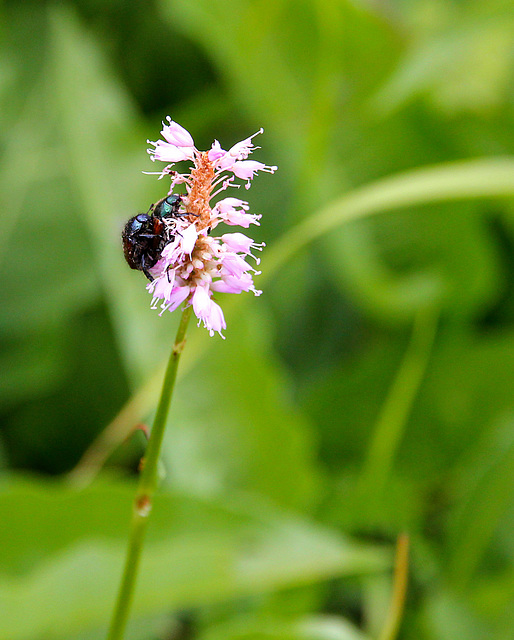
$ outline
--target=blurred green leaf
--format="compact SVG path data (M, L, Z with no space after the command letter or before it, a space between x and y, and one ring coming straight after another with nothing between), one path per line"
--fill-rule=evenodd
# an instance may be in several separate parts
M45 7L31 8L20 6L8 10L10 28L2 46L9 46L13 74L1 97L5 118L1 134L0 209L2 232L0 239L0 273L3 294L0 321L0 348L3 373L0 388L0 402L3 412L2 425L9 462L14 465L33 466L54 472L72 465L84 443L100 426L95 420L105 421L126 393L109 332L101 322L87 323L88 314L101 306L98 274L92 254L92 247L68 171L61 141L61 132L53 106L54 86L49 82L47 52L48 14ZM113 377L108 401L102 390L96 393L97 406L89 405L88 418L80 406L85 390L96 391L95 378L103 375L97 368L109 358ZM77 363L78 354L77 343L85 344L83 332L88 327L91 353L98 351L95 369L82 368ZM77 429L74 438L69 437L70 427ZM80 396L73 391L81 386Z
M443 590L427 599L426 607L424 611L426 630L431 636L443 640L452 640L456 638L465 638L471 640L480 640L486 637L491 637L491 629L482 623L463 599Z
M201 640L256 640L260 639L281 640L365 640L369 637L348 621L335 616L321 615L292 619L285 619L278 617L262 616L262 618L242 617L229 624L214 627L205 633L200 635Z
M55 388L64 378L66 372L66 357L64 340L56 340L55 327L46 327L45 330L39 331L26 332L23 337L12 341L5 341L0 356L0 370L5 372L0 381L0 406L10 406L24 400L28 395L35 396L47 393ZM35 340L40 342L40 348L35 352L33 346Z
M136 615L153 614L176 607L192 606L245 594L255 594L292 585L305 584L337 575L365 573L384 570L389 563L382 550L353 544L322 528L281 512L248 496L223 502L198 498L191 495L175 493L160 495L155 502L134 609ZM2 634L12 640L31 639L43 634L47 639L68 637L72 633L106 624L120 575L133 487L106 484L78 493L56 483L10 481L0 495L0 514L5 539L0 547L0 561L5 570L0 585L0 603L2 614ZM32 603L27 616L27 602Z
M278 163L292 184L290 217L298 220L305 198L317 198L325 172L329 183L334 159L330 148L334 138L334 131L340 127L350 105L355 105L391 67L397 56L400 40L392 24L374 7L345 0L318 3L307 0L297 2L261 0L257 1L234 0L216 4L203 0L194 3L162 0L163 14L170 24L179 27L206 50L237 99L237 108L241 105L256 123L271 131L280 143L277 147Z
M495 301L503 285L495 239L482 216L477 215L476 204L462 202L455 212L455 205L438 205L418 211L403 212L379 221L362 221L331 234L325 245L332 268L331 273L334 281L351 292L368 313L387 320L405 320L411 317L417 308L431 303L441 305L446 313L474 316Z
M257 492L286 507L305 508L312 504L318 488L319 480L312 453L314 443L306 420L293 405L289 397L289 380L269 349L270 320L258 312L257 302L251 301L246 307L244 314L232 314L225 342L213 340L201 361L179 384L173 403L170 427L166 435L165 448L170 470L168 481L209 494L223 492L236 488ZM200 372L205 377L200 394L198 387Z
M305 48L301 46L303 39L309 37L308 22L287 20L289 2L262 0L256 2L240 1L229 1L220 5L202 0L198 2L161 2L165 17L175 24L179 23L186 32L199 41L200 46L207 48L211 57L228 77L230 83L244 87L246 94L244 103L248 109L252 104L254 110L280 126L288 140L295 139L298 124L302 122L307 105L303 84L303 79L292 74L289 65L289 56L301 55L307 70L312 64ZM275 37L280 33L279 24L289 30L303 30L286 39ZM295 51L284 51L285 42L295 45ZM270 101L268 96L287 95L287 100L274 99ZM302 3L305 11L310 13L309 3Z
M514 431L512 418L505 417L480 439L477 447L468 453L466 465L462 464L459 479L463 495L460 503L454 514L453 526L450 532L450 555L451 561L449 569L450 579L460 585L467 585L479 566L486 548L491 539L500 519L514 502L512 491L514 479Z
M141 174L141 170L148 167L144 162L144 139L131 101L113 75L97 44L85 30L71 11L61 6L50 9L51 34L48 79L52 86L51 97L60 126L59 132L65 152L68 172L91 242L94 259L102 289L130 375L137 377L149 369L155 358L162 323L148 309L148 295L141 283L140 274L131 273L124 262L120 244L120 233L122 225L135 209L152 201L149 192L150 180ZM143 341L147 349L138 347Z
M266 263L263 275L264 279L275 273L291 256L311 242L334 230L342 224L365 217L399 208L437 202L490 197L512 197L514 193L514 160L510 158L485 158L487 159L468 160L420 168L382 179L368 185L355 189L335 200L290 229L274 246L266 255Z
M0 239L0 274L3 284L3 313L0 319L0 330L12 334L44 329L49 325L55 328L55 307L59 306L61 316L68 317L78 309L82 309L97 298L97 282L94 271L90 266L89 246L62 166L62 157L52 138L52 130L46 113L41 114L41 104L46 102L47 97L42 78L38 77L27 94L25 102L12 123L12 137L7 138L0 173L0 185L2 232ZM27 304L27 282L36 293ZM43 124L34 131L33 122L39 118L43 119ZM33 148L33 152L27 158L27 148Z
M512 412L513 385L512 358L514 343L510 332L467 331L460 327L442 326L418 401L413 409L412 426L406 436L405 447L401 457L409 472L420 478L433 474L445 483L445 491L454 491L447 483L451 481L451 470L455 468L455 472L462 482L458 492L461 500L470 488L471 477L475 478L478 471L477 464L483 453L480 448L487 440L490 453L495 449L492 444L497 436L492 435L498 427ZM486 455L483 461L486 466L496 459L496 454L491 460ZM484 442L477 448L478 439L484 437Z
M480 16L467 21L462 28L454 29L414 46L399 63L397 69L371 101L382 116L400 108L420 94L428 94L437 107L451 113L462 110L489 112L500 107L505 97L514 60L511 47L514 25L507 11L503 16Z

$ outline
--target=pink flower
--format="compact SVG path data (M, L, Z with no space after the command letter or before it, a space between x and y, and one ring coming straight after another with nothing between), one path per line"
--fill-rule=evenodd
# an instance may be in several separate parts
M223 157L226 152L222 149L220 144L218 140L215 140L212 145L211 150L209 150L208 155L209 160L214 163L222 157Z
M260 291L255 290L251 275L247 273L242 274L239 278L227 273L223 273L221 279L212 283L211 288L212 291L238 294L242 292L253 291L256 295L260 295Z
M187 147L194 148L194 142L192 136L187 130L177 123L171 120L169 116L167 118L169 125L163 125L163 129L161 131L161 135L170 143L179 147Z
M193 160L195 150L193 138L187 130L175 122L168 116L167 118L169 125L164 124L160 134L165 138L166 142L160 140L156 142L146 141L150 144L156 148L147 150L153 161L157 160L172 163L178 162L184 160Z
M162 299L168 302L171 296L175 282L175 271L171 269L166 271L166 277L161 276L155 279L151 283L147 285L147 289L153 294L153 300L157 300Z
M227 214L235 210L235 207L241 208L245 211L249 210L249 206L247 202L233 197L229 197L219 201L215 206L215 209L221 214Z
M171 190L177 185L184 185L186 192L182 197L180 216L163 217L166 227L167 242L160 253L160 258L150 271L154 279L147 287L152 295L152 308L172 311L182 304L191 305L196 316L212 336L215 332L221 335L226 326L222 309L214 299L214 294L252 292L256 295L262 294L254 287L253 276L259 274L246 259L252 258L258 265L258 261L252 254L252 250L261 250L264 245L256 243L243 233L226 233L218 237L211 233L220 223L247 228L252 224L258 225L261 215L249 214L249 206L246 201L231 197L225 198L212 205L211 200L234 183L235 177L247 181L247 188L258 171L274 172L277 167L246 159L256 148L252 141L257 133L234 145L226 152L216 139L207 153L198 151L189 132L168 117L161 131L164 140L149 142L154 148L148 150L153 160L169 163L159 177L171 176ZM193 170L187 173L179 173L171 169L172 164L186 159L193 163Z
M260 170L272 173L278 168L275 166L267 166L262 163L255 161L245 160L236 162L232 165L231 170L237 177L248 181L246 187L249 188L250 184L250 180L252 180L255 174Z
M224 152L217 141L216 153L218 155L217 162L218 166L223 169L231 169L232 166L236 161L246 159L248 156L255 148L252 142L253 137L265 131L261 128L257 133L231 147L228 152Z
M221 331L226 328L226 325L221 307L211 299L211 294L208 282L197 285L192 297L192 302L194 313L199 319L199 323L203 321L204 325L209 331L210 335L214 335L214 332L219 332L221 336Z
M241 233L230 233L228 234L224 234L221 238L225 244L231 251L244 253L245 254L249 254L252 247L256 246L253 240L245 235Z
M184 286L180 286L173 289L167 301L167 304L162 306L161 316L165 310L173 311L180 306L180 305L189 295L191 290L189 286L185 285Z
M198 233L194 224L192 224L183 231L182 236L181 246L184 253L191 255L196 243L198 237Z
M252 224L259 225L260 215L245 213L248 211L249 207L247 202L235 198L229 197L220 201L215 205L214 210L222 221L229 225L240 226L247 228Z
M240 278L245 273L251 270L251 266L240 256L234 253L226 253L223 257L222 264L224 272L228 273L236 277Z
M187 147L181 147L162 141L153 142L148 140L147 142L155 146L154 150L149 149L148 151L151 155L151 159L171 163L179 162L183 160L192 159L194 153L193 150Z
M258 132L246 139L236 144L227 151L223 150L219 142L215 140L208 154L209 159L216 167L222 171L231 171L238 177L250 181L258 170L263 170L272 173L278 168L275 166L268 166L259 162L245 161L249 154L256 148L252 142L253 137L265 131L261 128Z

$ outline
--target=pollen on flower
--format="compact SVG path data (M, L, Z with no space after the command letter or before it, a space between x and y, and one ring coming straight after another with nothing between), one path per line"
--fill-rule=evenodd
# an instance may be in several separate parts
M213 297L215 293L239 293L251 291L257 296L262 293L253 286L253 276L260 274L246 261L249 257L259 264L252 251L261 250L263 246L242 233L226 233L218 237L210 234L221 223L248 229L251 224L259 225L260 215L250 214L248 202L232 197L226 197L213 204L211 200L230 187L239 187L236 178L246 181L245 188L249 188L254 177L259 171L274 173L277 167L246 159L256 148L252 141L262 130L234 145L226 152L216 139L208 151L198 151L189 132L168 117L161 130L164 140L148 143L154 147L148 149L151 159L168 163L159 174L159 178L171 176L170 195L177 185L184 185L186 193L181 198L182 210L171 219L164 219L167 241L160 254L160 258L149 270L154 279L146 287L152 295L151 308L160 310L160 316L166 311L173 311L183 303L191 305L200 325L202 323L212 336L216 332L221 335L226 326L222 309ZM175 162L188 161L192 163L189 171L181 173L172 168Z

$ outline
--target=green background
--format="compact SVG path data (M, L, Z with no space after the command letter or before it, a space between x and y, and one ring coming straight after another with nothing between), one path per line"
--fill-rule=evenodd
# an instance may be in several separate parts
M409 585L400 638L407 640L510 639L514 636L514 86L514 4L508 0L211 0L11 2L0 8L0 262L2 301L0 309L0 640L99 640L104 637L121 570L135 477L145 440L137 425L150 422L179 315L152 313L143 275L126 267L119 236L125 220L166 194L169 184L141 172L155 170L146 153L146 139L157 140L161 121L168 115L191 131L198 148L207 149L216 137L225 149L264 126L253 159L280 167L275 176L261 173L243 196L263 219L250 235L267 244L256 283L264 295L218 296L227 320L226 341L191 325L166 436L162 489L152 517L128 640L362 640L380 637L389 606L395 541L402 531L410 534Z

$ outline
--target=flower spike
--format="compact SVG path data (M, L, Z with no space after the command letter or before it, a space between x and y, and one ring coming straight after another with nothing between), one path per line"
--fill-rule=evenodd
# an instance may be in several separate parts
M163 218L168 230L168 239L157 261L149 270L153 280L147 287L152 296L151 308L160 310L160 315L166 311L173 311L183 302L192 307L199 324L203 324L210 334L219 333L222 337L226 324L222 309L213 297L215 293L239 293L251 291L257 296L262 293L254 287L253 276L259 274L246 259L251 258L259 265L259 260L252 254L252 250L261 250L264 245L256 243L249 237L241 233L226 233L218 237L209 234L221 223L248 228L252 224L259 225L260 215L250 214L248 202L234 197L227 197L211 205L212 199L229 187L239 186L234 179L244 180L247 190L258 171L273 173L277 167L246 159L256 148L252 139L263 132L262 128L251 136L235 144L226 152L217 139L207 152L196 150L191 134L168 116L162 126L161 134L164 139L148 143L154 147L148 149L151 159L168 163L159 176L171 176L170 195L176 185L185 184L186 194L181 197L183 210L171 220ZM192 162L189 172L179 173L171 168L174 164L183 161Z

